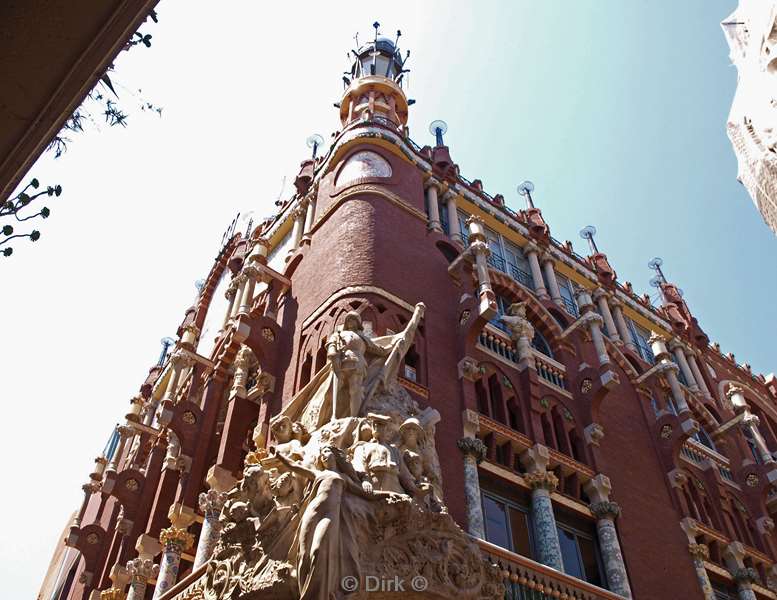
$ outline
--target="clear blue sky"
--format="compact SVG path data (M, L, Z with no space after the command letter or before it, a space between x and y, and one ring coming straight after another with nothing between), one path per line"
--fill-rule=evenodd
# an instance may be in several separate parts
M489 193L501 193L517 208L516 184L526 178L536 182L535 198L557 239L571 239L581 251L580 227L595 224L600 248L607 252L622 281L631 280L639 292L650 291L648 259L662 255L667 276L684 289L689 305L712 339L765 374L777 369L776 327L772 307L777 285L773 272L777 243L736 180L736 164L724 127L736 80L719 22L733 10L735 0L630 0L475 2L303 3L161 1L159 24L143 28L154 35L151 49L138 47L118 58L115 79L128 108L132 103L128 90L142 87L144 96L165 108L161 119L131 110L128 127L74 134L68 153L56 162L48 154L32 169L43 185L61 183L65 194L54 202L39 243L18 245L14 257L2 261L3 398L6 422L14 425L0 440L7 484L14 490L0 498L1 514L19 514L20 486L25 486L25 519L8 519L0 535L0 564L8 565L3 577L6 597L30 597L38 588L56 540L70 512L78 507L90 466L159 352L158 338L173 333L194 296L194 281L207 275L223 231L238 209L269 215L285 174L288 195L309 134L335 132L345 55L357 30L365 40L376 18L388 33L403 29L402 46L412 49L409 95L418 100L410 115L411 134L419 144L432 143L427 124L438 117L448 121L447 145L465 177L482 179Z

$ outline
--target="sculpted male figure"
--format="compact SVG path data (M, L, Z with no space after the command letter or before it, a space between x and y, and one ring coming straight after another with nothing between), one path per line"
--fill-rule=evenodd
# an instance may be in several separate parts
M328 359L337 378L333 404L332 419L350 416L358 416L364 397L364 384L367 373L368 360L370 356L388 356L391 348L384 348L376 344L364 334L361 316L355 310L346 314L342 330L331 335L326 345Z
M412 480L402 461L397 447L389 443L389 429L392 418L376 414L369 414L367 418L373 432L372 439L367 442L357 443L353 450L353 467L361 476L365 490L379 490L398 493L412 493L416 487L412 485Z

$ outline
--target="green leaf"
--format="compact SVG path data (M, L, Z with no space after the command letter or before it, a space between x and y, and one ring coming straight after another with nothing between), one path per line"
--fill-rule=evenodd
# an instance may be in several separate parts
M50 209L49 211L48 207L43 207L40 214L44 218L48 218L50 215Z
M9 236L13 234L13 227L10 225L5 225L2 230L3 235Z
M34 229L30 235L30 237L31 241L35 242L36 241L40 238L40 232Z
M39 182L37 178L33 178L31 182L31 186L35 189L37 189L39 186Z

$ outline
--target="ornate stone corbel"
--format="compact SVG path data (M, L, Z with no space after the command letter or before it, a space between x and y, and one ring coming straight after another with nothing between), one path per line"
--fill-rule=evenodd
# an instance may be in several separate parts
M595 423L590 423L584 430L584 436L587 444L598 447L605 434L604 429L601 424Z
M459 362L457 366L458 370L458 376L469 381L474 382L481 378L482 374L478 361L470 357L464 357Z

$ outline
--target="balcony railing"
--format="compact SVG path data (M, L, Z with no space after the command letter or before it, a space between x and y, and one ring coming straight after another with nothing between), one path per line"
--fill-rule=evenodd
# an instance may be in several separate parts
M499 566L502 572L506 600L555 600L559 598L566 598L570 600L623 600L618 595L514 553L481 539L475 539L486 557Z
M709 460L716 465L722 478L734 484L734 478L729 466L729 460L724 456L693 439L687 439L681 448L681 455L687 460L698 466L702 467L705 461Z
M572 300L563 296L562 295L561 300L564 309L570 314L576 317L580 316L579 315L579 310L576 303Z
M509 264L509 275L524 286L533 291L534 287L533 280L530 274L515 265Z
M485 329L483 329L480 334L478 341L481 346L503 358L513 363L519 363L515 346L509 341L497 336Z
M533 352L537 374L544 380L553 385L562 389L566 389L565 368L562 364L554 361L536 350Z

